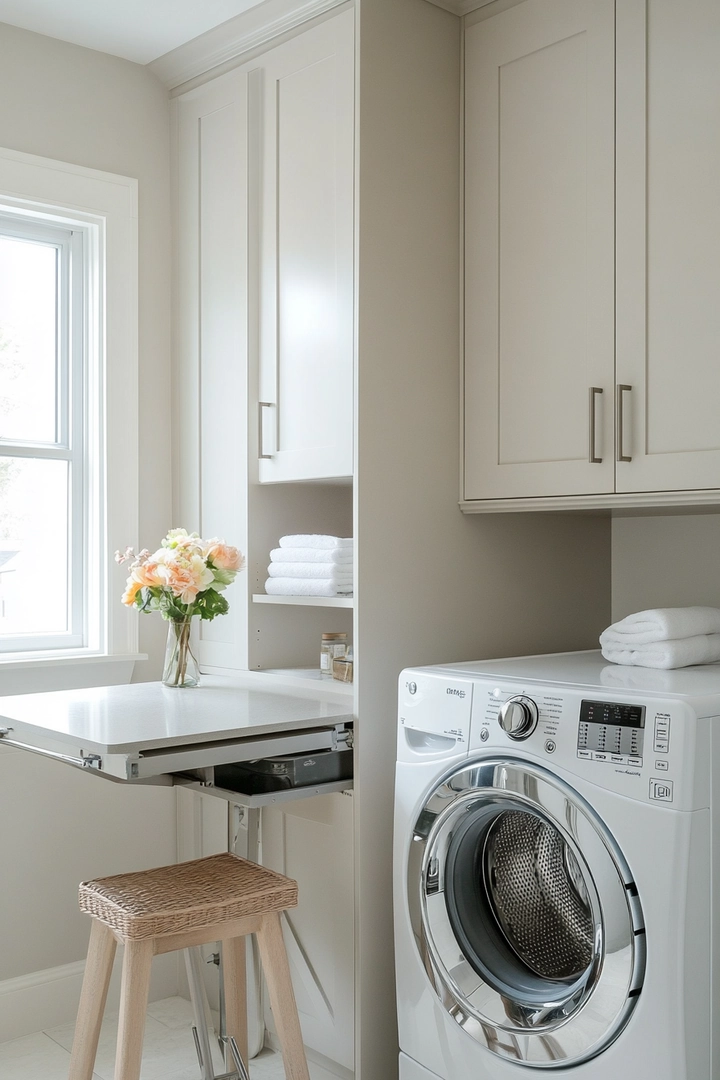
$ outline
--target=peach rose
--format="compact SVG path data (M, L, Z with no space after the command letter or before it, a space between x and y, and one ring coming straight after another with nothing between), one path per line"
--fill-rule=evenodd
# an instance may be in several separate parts
M227 544L221 539L213 538L206 543L205 557L211 561L216 568L236 572L241 570L244 565L244 558L241 552L237 548Z
M141 587L154 587L164 585L163 577L161 576L158 562L150 559L133 568L132 577L140 583Z
M137 594L143 586L131 576L127 581L125 590L121 599L123 604L130 606L134 604Z
M163 582L183 603L192 604L198 593L206 589L214 580L213 573L207 567L203 558L199 555L174 552L175 558L169 556L160 564L159 571L162 576Z

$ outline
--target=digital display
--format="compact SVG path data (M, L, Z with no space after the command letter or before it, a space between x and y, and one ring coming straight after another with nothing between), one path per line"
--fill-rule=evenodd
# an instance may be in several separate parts
M606 760L628 764L642 764L645 717L645 706L582 700L581 705L578 732L577 756L599 760Z

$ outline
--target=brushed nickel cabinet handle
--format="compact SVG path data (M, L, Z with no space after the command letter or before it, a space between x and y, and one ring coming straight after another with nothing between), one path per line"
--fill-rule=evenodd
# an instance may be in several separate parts
M258 401L258 459L272 459L273 455L269 454L263 452L263 419L264 415L263 410L265 408L272 408L273 402Z
M603 389L598 387L590 387L589 392L589 463L602 463L603 457L596 455L596 407L597 395L603 394Z
M618 384L617 389L617 460L620 462L632 462L632 456L624 454L624 393L632 391L632 386L625 384Z

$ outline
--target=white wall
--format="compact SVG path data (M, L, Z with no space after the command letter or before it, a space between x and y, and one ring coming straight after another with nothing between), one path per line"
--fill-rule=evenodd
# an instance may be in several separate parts
M720 607L720 514L690 514L686 515L622 517L614 518L612 525L612 620L616 621L633 612L655 607L700 605Z
M142 68L122 60L3 25L0 29L0 146L135 177L139 180L140 456L140 543L152 547L172 525L170 473L170 285L169 110L166 90ZM175 795L168 790L126 789L22 752L5 750L0 755L0 891L3 917L0 923L0 1016L13 1016L14 1031L0 1029L0 1039L58 1020L58 1008L70 1019L74 1014L77 977L58 983L55 995L41 985L19 986L25 974L66 965L84 958L89 922L77 911L76 886L84 878L175 861ZM136 667L136 678L158 678L166 627L162 620L142 616L140 649L151 654L151 661ZM118 567L113 593L120 597L125 574Z

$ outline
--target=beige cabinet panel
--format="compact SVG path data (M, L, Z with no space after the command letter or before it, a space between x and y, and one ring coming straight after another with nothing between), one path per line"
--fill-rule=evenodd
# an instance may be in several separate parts
M341 794L330 794L286 803L283 807L268 807L263 810L262 833L263 863L297 880L299 888L299 905L286 914L284 932L304 1039L307 1047L349 1070L354 1066L354 954L353 797ZM266 1025L273 1031L272 1016L266 1013Z
M247 485L248 457L246 424L248 391L248 75L236 70L182 96L176 104L178 169L177 192L177 328L175 348L178 378L173 388L177 410L175 441L178 480L176 498L180 520L207 536L221 536L247 552ZM247 666L247 574L240 574L230 593L230 612L222 618L203 622L199 629L198 655L201 665L233 670Z
M261 61L260 281L259 402L259 481L266 482L352 476L353 358L353 147L354 140L353 13L348 10L269 52Z
M687 0L681 6L670 0L626 0L618 8L617 277L617 381L633 387L625 394L628 412L624 438L626 455L633 460L617 464L617 492L720 488L720 197L720 6L716 0Z
M611 491L613 486L612 401L613 366L614 6L611 0L528 0L466 29L466 47L465 478L465 499L534 496ZM591 427L596 433L591 453Z

